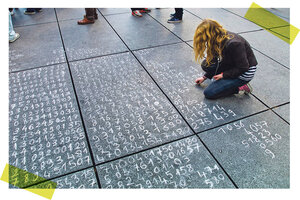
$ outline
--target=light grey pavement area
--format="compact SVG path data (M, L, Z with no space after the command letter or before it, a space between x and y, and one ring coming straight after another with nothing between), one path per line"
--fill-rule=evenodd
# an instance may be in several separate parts
M130 8L97 8L99 19L92 25L78 26L76 21L83 18L84 8L48 8L37 14L28 16L23 14L24 9L17 9L12 17L15 31L21 34L21 38L9 45L9 163L15 166L56 182L58 188L290 188L290 182L290 53L288 44L259 26L243 17L246 11L242 8L184 8L183 22L175 24L166 23L174 8L155 9L139 18L132 16ZM193 52L193 37L196 27L205 18L212 18L218 20L226 29L238 33L250 42L258 62L258 69L254 78L251 82L253 93L249 95L240 94L216 100L205 99L203 93L207 80L202 87L195 85L194 80L203 74L201 67L195 62ZM289 21L289 9L270 9L270 11ZM272 27L276 31L286 27ZM39 182L32 187L39 187Z

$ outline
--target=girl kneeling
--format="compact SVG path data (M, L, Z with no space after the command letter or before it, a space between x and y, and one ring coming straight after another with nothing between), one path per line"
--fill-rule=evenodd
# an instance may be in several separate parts
M252 89L249 83L252 79L256 70L257 61L251 48L249 43L244 38L237 34L226 30L216 21L211 19L205 19L197 28L195 32L193 45L195 56L195 60L198 61L203 59L206 52L206 59L201 63L201 67L205 72L204 76L196 79L196 83L200 84L208 78L214 80L204 91L205 97L209 99L215 99L238 93L243 90L246 94L251 93Z

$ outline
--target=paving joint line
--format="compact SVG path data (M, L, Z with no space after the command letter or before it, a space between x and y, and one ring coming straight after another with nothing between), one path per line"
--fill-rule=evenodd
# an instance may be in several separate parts
M145 13L149 16L155 21L170 32L171 33L184 43L188 45L190 45L188 43L176 34L173 32L159 21L152 16L148 13Z
M74 81L71 70L66 51L62 34L59 23L56 11L56 9L54 9L55 14L57 21L57 23L60 35L62 42L63 47L65 54L66 59L68 68L71 81L75 97L78 107L78 109L82 123L82 124L84 131L86 139L86 140L90 154L90 155L92 162L96 178L98 185L98 186L101 190L101 185L97 170L95 164L95 162L91 146L89 140L89 139L86 128L83 118L83 115L80 106L78 98Z
M68 62L62 62L58 63L52 64L40 66L31 68L18 70L9 72L9 74L14 73L22 72L25 71L32 70L40 68L48 67L62 64L66 64Z
M283 103L272 107L270 108L273 109L286 105L291 103L289 102L285 102L287 103Z
M273 33L285 38L289 40L290 40L290 38L286 36L281 34L282 33L275 32L274 30L270 29L267 30L272 32L273 32Z
M248 19L233 12L224 8L220 8L226 11L239 17L244 19L257 25L258 26L262 27L264 29L281 28L279 27L283 26L281 27L288 26L290 25L283 25L276 27L278 26L273 27L269 27L269 28L257 23L252 21ZM273 13L272 13L272 14L276 15Z
M182 118L193 133L192 136L197 136L197 133L195 131L187 121L182 114L173 103L170 99L165 93L155 80L143 65L141 62L132 51L125 42L116 31L100 11L98 10L103 17L115 32L129 50L134 57L142 67L148 75L167 99L169 102ZM200 138L200 141L208 152L219 165L222 169L224 172L232 182L235 187L238 188L236 184L225 170L224 168L211 152ZM158 23L162 25L162 24L158 22ZM181 38L180 39L184 42ZM169 141L171 142L175 141L173 140L174 141ZM150 148L153 149L154 147ZM155 21L157 21L156 18ZM151 17L154 19L152 16ZM175 35L174 32L173 34ZM178 37L177 34L176 36ZM135 153L136 155L136 152Z
M188 10L184 8L185 11L200 19L203 20L204 20L204 19L195 14Z
M229 179L235 187L236 189L240 189L239 188L235 182L230 176L221 164L213 154L202 140L199 135L196 135L196 136L207 150L212 157L217 163Z
M261 29L254 30L248 31L244 31L236 33L238 34L250 33L263 31L266 29L261 28Z
M30 26L43 25L51 23L56 23L56 21L51 21L47 22L44 22L33 24L17 25L13 27L15 28L28 27Z
M282 106L290 104L290 102L286 102L288 103L284 103L280 105L275 106L271 108L272 112L282 119L283 120L288 124L290 125L290 122L289 122L281 116L281 115L274 111L274 109L278 108Z
M86 60L99 58L109 56L121 54L129 52L128 50L124 51L118 52L106 54L105 55L93 56L85 58L77 59L75 59L68 62L70 63L75 62L82 61Z
M270 110L272 109L266 109L262 110L252 114L238 118L222 124L218 125L214 127L209 128L201 131L197 132L197 135L201 134L201 133L215 129L229 124L232 123L248 118L262 113Z
M130 50L134 52L135 51L143 50L157 48L157 47L161 47L168 46L176 44L185 43L183 41L179 41L179 42L170 43L166 44L162 44L160 45L147 47Z
M44 180L36 183L34 183L30 185L22 187L21 189L24 189L32 187L36 185L38 185L46 182L51 181L55 179L70 175L78 172L86 170L90 168L92 169L93 167L92 165L81 169L80 169L73 171L60 175Z
M275 29L280 28L289 27L291 25L289 24L287 25L283 25L269 28L267 29Z
M291 69L278 61L267 55L256 48L252 46L251 47L251 48L257 51L263 55L267 57L273 61L279 64L283 67L289 70Z

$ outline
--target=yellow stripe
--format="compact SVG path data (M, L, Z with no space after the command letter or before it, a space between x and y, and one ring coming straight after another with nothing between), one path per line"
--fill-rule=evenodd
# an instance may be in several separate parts
M249 20L260 26L269 32L286 42L290 44L292 44L296 37L299 31L299 29L292 25L288 22L284 20L263 8L258 5L254 3L252 3L252 4L248 10L244 17ZM275 27L282 27L280 28L273 28Z
M0 180L4 181L12 185L29 191L39 195L48 199L51 199L54 193L57 183L56 183L52 181L48 181L47 179L43 178L31 173L8 164L6 164L6 165ZM30 187L29 187L28 186L42 182L43 180L43 183ZM27 186L29 188L23 188Z

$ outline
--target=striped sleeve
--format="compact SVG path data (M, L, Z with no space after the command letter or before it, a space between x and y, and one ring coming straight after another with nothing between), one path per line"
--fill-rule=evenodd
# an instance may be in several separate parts
M245 72L241 75L238 77L240 79L245 81L249 81L253 79L255 73L257 68L256 66L251 66L250 68L249 66L249 70Z

